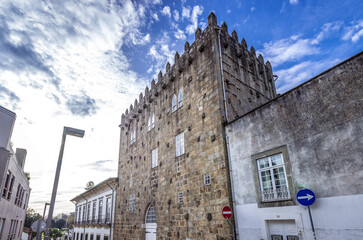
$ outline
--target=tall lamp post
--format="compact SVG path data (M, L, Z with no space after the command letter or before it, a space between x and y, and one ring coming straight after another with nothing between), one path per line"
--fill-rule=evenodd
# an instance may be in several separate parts
M51 200L49 210L48 217L46 222L46 226L47 230L45 232L45 239L48 240L49 238L49 230L51 226L52 219L54 208L55 203L58 184L62 161L64 149L67 134L68 135L83 138L85 131L83 130L73 128L69 127L64 127L62 138L61 146L59 154L58 162L56 172L53 188Z

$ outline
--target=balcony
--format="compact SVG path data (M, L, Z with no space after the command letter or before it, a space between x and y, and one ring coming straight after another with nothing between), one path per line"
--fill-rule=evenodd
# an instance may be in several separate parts
M89 219L77 221L76 220L74 224L79 226L82 225L110 225L112 224L110 216L96 216Z
M276 189L266 189L262 191L261 192L262 203L263 202L281 201L291 199L288 187L284 186Z

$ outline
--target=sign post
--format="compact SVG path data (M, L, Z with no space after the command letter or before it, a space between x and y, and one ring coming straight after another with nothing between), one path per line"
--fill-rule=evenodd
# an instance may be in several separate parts
M231 220L232 214L232 209L228 206L224 206L222 210L222 216L226 219L228 224L232 227L233 235L233 240L235 240L235 233L233 223L232 225L229 221L230 218Z
M314 203L316 198L314 192L309 189L302 189L298 191L296 196L297 200L301 205L309 207L308 208L309 216L311 224L313 235L315 240L316 240L316 237L315 230L311 213L310 206L311 205Z

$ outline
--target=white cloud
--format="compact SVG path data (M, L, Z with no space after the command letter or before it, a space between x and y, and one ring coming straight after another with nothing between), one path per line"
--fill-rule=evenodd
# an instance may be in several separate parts
M178 28L174 34L175 38L184 40L185 38L186 40L186 36L185 33L181 30L179 29Z
M356 43L363 35L363 20L359 20L358 22L353 22L352 21L351 26L345 27L345 32L343 36L342 37L343 40L350 40L354 43Z
M158 17L157 13L153 13L152 15L151 13L152 18L157 21L159 21L159 17Z
M197 5L193 7L193 10L191 16L191 24L186 27L186 31L189 35L194 34L198 26L198 16L202 14L204 9L203 8L202 6Z
M311 39L301 39L301 35L293 35L293 36L273 42L265 43L264 45L264 49L261 51L263 56L267 59L271 61L271 64L275 67L285 62L290 61L294 61L300 59L305 56L317 54L319 53L319 48L313 46Z
M251 7L250 11L252 12L256 10L256 8L255 7Z
M162 10L161 13L162 15L167 16L170 18L171 16L171 10L169 6L165 6Z
M180 16L179 18L179 12L176 10L173 11L173 16L175 21L179 21Z
M0 1L0 31L2 35L0 39L0 54L2 58L0 66L0 97L1 105L18 113L12 139L16 147L26 148L28 153L25 170L30 172L32 193L29 206L41 213L45 199L49 199L59 150L59 142L64 124L86 130L86 134L83 139L68 137L63 161L62 175L58 189L62 197L57 198L56 213L74 211L74 206L68 200L83 191L83 187L87 181L92 180L97 183L111 176L116 176L119 138L117 128L122 112L130 105L130 99L137 97L147 84L145 80L129 69L130 65L127 58L121 49L126 43L139 45L150 42L150 35L143 33L140 29L145 26L147 5L126 0L119 4L104 0L89 4L82 1L42 1L32 0L24 1ZM113 170L104 174L96 174L87 163L106 159L112 160L106 168ZM163 54L167 47L160 47ZM78 165L85 165L81 171Z
M333 66L341 61L340 59L330 59L322 61L305 61L286 69L279 70L273 73L278 76L278 80L276 81L277 87L277 92L281 93L285 92L302 83Z
M297 5L299 2L299 0L289 0L290 4L295 5Z
M182 19L185 19L183 18L189 19L190 17L190 13L191 9L188 7L184 7L183 5L182 10Z
M160 70L164 72L165 66L168 61L172 66L174 59L175 52L174 50L170 50L169 46L171 41L168 33L164 32L162 37L158 40L157 39L156 44L152 45L150 49L149 48L148 56L150 56L155 62L156 60L156 64L152 65L148 70L148 74L154 72L154 78L157 79L157 74L158 74Z
M318 34L316 36L312 41L312 44L317 44L321 42L324 39L330 34L333 32L338 31L341 27L342 26L342 22L333 22L331 23L327 23L322 26L322 31Z

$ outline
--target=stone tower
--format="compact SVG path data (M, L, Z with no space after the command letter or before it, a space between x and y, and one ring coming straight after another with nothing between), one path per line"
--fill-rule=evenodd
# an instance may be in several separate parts
M156 234L156 239L232 239L232 230L220 213L224 205L232 205L224 124L230 122L275 97L276 94L270 62L264 63L262 55L256 57L254 48L247 49L247 45L244 39L239 44L237 34L234 30L229 36L227 25L218 26L216 17L212 12L208 18L208 26L203 32L198 28L195 34L195 40L191 45L186 41L184 52L181 56L176 52L174 65L166 64L165 74L160 71L157 81L152 80L150 90L147 86L145 91L121 117L118 171L119 182L115 207L115 216L114 239L154 239Z

